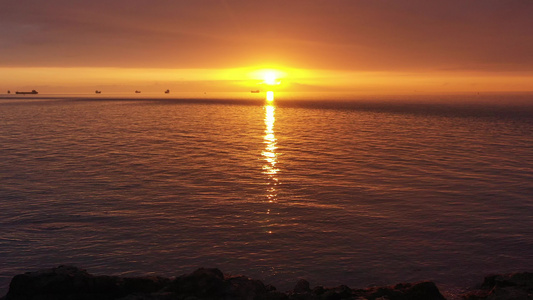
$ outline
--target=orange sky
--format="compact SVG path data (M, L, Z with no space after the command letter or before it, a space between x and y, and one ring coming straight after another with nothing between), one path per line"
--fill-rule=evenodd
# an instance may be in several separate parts
M257 86L262 80L255 71L268 68L280 70L282 79L279 89L308 91L403 92L533 91L533 39L530 32L533 27L533 2L529 0L495 1L424 0L262 1L178 1L116 0L112 1L26 0L22 1L4 1L0 6L0 92L34 87L49 92L101 89L120 91L138 87L157 90L165 87L188 91L212 89L220 91L248 90Z

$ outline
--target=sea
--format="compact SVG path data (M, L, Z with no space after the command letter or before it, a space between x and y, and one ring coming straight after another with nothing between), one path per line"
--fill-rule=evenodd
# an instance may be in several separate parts
M0 295L7 293L10 280L16 274L67 264L78 266L93 274L127 276L158 275L171 277L190 273L200 267L218 268L228 274L242 274L273 285L282 291L292 289L300 277L307 279L313 287L347 285L353 288L430 280L450 299L481 282L486 274L533 271L533 94L402 95L396 96L276 95L274 101L266 101L264 94L243 93L231 96L136 95L0 95Z

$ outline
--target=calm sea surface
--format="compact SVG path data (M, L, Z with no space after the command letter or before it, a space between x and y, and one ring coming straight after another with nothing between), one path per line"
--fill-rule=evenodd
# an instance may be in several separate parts
M405 100L369 101L286 101L278 98L271 106L262 100L96 99L80 98L0 99L0 294L4 295L12 275L62 264L75 264L93 273L130 276L152 274L171 276L189 273L199 267L217 267L227 273L248 275L286 290L292 288L299 277L308 279L312 285L347 285L354 287L431 279L449 294L482 281L484 275L494 272L533 271L533 97L501 96L489 105L455 97L418 102ZM519 106L501 105L519 99Z

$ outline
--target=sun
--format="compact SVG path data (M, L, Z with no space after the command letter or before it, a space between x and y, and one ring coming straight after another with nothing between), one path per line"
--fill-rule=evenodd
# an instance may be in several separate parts
M251 72L249 76L250 78L254 78L262 80L261 84L272 86L281 84L281 79L286 77L286 72L282 71L278 69L268 68L264 68L262 69L256 69L255 71Z
M277 75L272 71L267 71L264 75L264 83L268 85L274 85L279 84L277 80Z
M257 85L257 89L268 89L272 88L273 89L277 86L281 86L282 82L286 80L288 75L287 72L279 68L264 68L259 67L255 68L250 68L246 77L247 77L249 83Z

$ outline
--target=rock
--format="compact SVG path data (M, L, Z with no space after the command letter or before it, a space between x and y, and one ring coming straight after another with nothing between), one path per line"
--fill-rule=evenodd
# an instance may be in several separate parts
M312 293L316 295L321 295L327 290L322 286L315 286L317 287L313 288Z
M234 297L238 299L251 300L255 298L256 296L266 294L268 291L264 284L261 281L252 279L242 276L232 277L227 279L230 284L231 288L228 294L229 296Z
M44 299L111 299L120 295L119 277L101 276L96 277L89 274L85 271L72 266L60 266L57 268L49 269L17 275L12 279L6 300L15 299L31 299L35 298Z
M312 293L320 299L325 300L332 300L349 299L353 299L355 295L354 290L350 289L348 286L342 285L337 287L331 288L326 288L322 286L318 286L313 289Z
M311 293L310 284L307 280L304 279L300 279L295 286L293 290L294 293L298 294Z
M252 300L260 295L264 295L276 288L272 286L266 287L261 281L248 278L244 276L239 276L225 277L223 273L217 269L207 269L201 268L189 275L180 276L170 283L168 287L164 289L175 294L181 299L192 297L200 299L233 299Z
M392 286L352 289L345 285L329 288L318 286L311 290L309 282L305 280L299 280L292 291L284 293L269 285L265 286L261 281L242 276L226 276L218 269L201 268L188 275L183 275L173 279L152 276L128 278L113 276L96 276L76 267L70 266L60 266L55 268L26 273L14 276L7 294L2 300L126 300L213 300L217 299L230 300L341 300L345 299L362 300L445 300L433 282L403 283ZM461 296L466 300L533 300L533 273L508 274L487 276L479 289Z
M224 274L218 269L212 269L200 268L191 274L180 276L171 282L167 290L174 293L185 296L193 296L202 298L205 297L221 297L230 290L230 284L224 280Z
M277 290L275 286L269 284L265 286L265 287L267 291L268 292L272 291L276 291Z
M403 283L390 287L377 287L366 290L359 290L356 294L368 299L377 299L382 298L390 300L445 300L445 299L433 282L426 281L412 284L410 283Z
M145 277L123 278L122 285L124 290L130 293L144 293L144 294L157 292L170 283L170 281L168 278L158 277L152 276L154 277Z
M88 273L84 270L71 266L60 266L56 268L42 270L35 272L30 272L16 276L12 279L8 293L5 298L6 300L17 299L114 299L130 294L137 293L152 293L157 291L167 284L170 280L158 277L121 278L113 276L95 276Z
M492 275L485 277L484 281L479 290L472 291L463 295L463 299L468 300L522 300L533 299L533 273L523 272L525 273L518 273L498 275Z
M399 295L399 293L390 287L373 287L366 290L366 293L363 291L359 293L358 292L359 296L363 296L364 298L371 299L377 299L381 298L392 299L396 299Z
M341 295L339 295L336 291L332 290L326 290L320 295L320 299L325 300L340 300L342 299Z
M400 299L405 299L414 300L418 299L423 300L423 299L430 300L445 300L445 299L440 292L436 286L433 282L426 281L411 285L410 284L402 289L403 295Z
M345 285L342 285L334 289L335 291L340 297L342 299L350 298L352 296L353 292L353 290L349 288L349 287Z
M288 300L289 298L286 293L281 292L277 291L273 290L275 291L270 291L265 294L257 295L255 298L255 300Z

